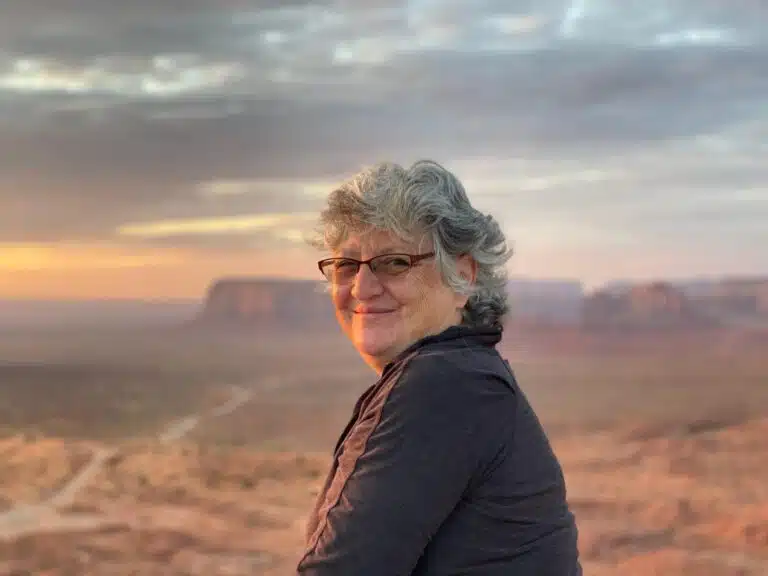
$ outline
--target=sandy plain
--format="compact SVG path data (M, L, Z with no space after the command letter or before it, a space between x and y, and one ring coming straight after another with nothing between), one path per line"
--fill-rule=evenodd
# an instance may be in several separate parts
M375 379L337 332L223 332L134 327L130 329L18 331L0 335L0 575L291 575L301 549L305 517L329 463L329 453L357 397ZM548 431L564 467L571 504L578 518L585 575L649 575L768 575L768 363L766 341L756 334L734 333L588 336L575 330L533 329L510 332L501 347Z

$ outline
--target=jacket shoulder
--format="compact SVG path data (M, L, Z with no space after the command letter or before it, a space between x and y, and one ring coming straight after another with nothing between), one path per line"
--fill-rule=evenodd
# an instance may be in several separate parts
M394 388L405 395L440 404L450 400L464 404L468 409L472 404L492 402L515 402L517 388L513 374L504 360L494 348L435 348L421 350L415 353L405 361L398 375Z
M499 353L495 348L487 347L468 347L443 348L437 347L423 349L413 354L405 363L402 374L412 377L422 377L434 375L441 375L449 380L467 383L484 381L503 384L507 387L514 387L514 378L510 365Z

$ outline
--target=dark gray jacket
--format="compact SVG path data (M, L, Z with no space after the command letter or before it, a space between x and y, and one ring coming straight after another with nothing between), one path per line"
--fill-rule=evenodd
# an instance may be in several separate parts
M445 576L451 575L502 576L580 576L576 525L568 508L563 473L541 426L507 364L494 348L501 338L501 329L458 326L416 342L386 367L379 381L362 395L336 447L333 465L309 520L306 550L297 567L302 576Z

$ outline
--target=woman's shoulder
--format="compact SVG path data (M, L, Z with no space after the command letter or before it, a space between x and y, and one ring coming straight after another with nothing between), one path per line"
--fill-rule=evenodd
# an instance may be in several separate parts
M428 349L420 350L407 359L402 368L395 386L404 393L432 400L436 398L449 398L465 402L513 400L516 395L517 387L510 367L494 348L478 348Z

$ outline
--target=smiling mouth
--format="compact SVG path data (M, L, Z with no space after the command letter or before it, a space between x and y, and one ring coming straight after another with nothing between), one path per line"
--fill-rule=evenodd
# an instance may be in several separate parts
M394 310L355 310L354 313L355 315L368 316L382 315L394 312Z

